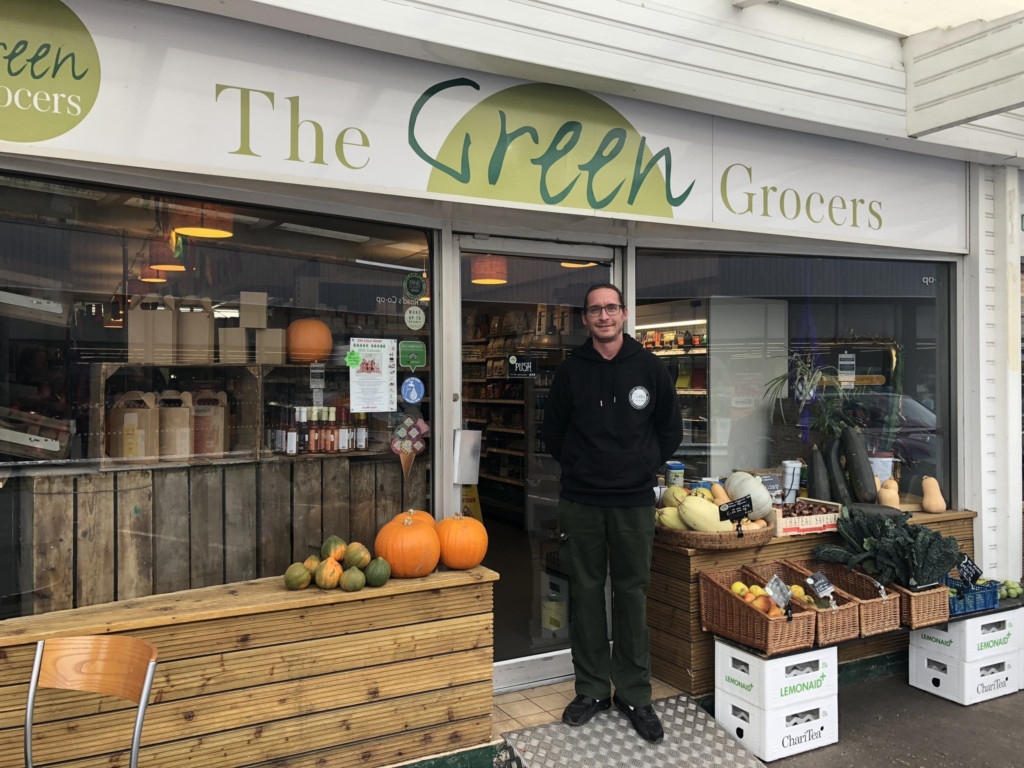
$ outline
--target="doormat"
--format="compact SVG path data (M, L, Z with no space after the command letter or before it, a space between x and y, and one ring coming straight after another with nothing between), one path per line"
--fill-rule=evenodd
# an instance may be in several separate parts
M706 768L710 766L727 766L731 768L765 768L764 764L719 726L712 717L687 696L682 694L652 702L662 722L666 737L658 744L650 744L637 735L626 717L615 708L599 713L584 726L573 727L557 722L501 734L509 746L507 768L667 768Z

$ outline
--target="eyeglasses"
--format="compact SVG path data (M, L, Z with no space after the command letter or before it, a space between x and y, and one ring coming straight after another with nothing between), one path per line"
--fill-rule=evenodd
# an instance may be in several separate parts
M603 310L610 317L617 316L624 307L624 305L618 304L608 304L606 305L600 305L590 306L585 309L586 314L592 317L598 317Z

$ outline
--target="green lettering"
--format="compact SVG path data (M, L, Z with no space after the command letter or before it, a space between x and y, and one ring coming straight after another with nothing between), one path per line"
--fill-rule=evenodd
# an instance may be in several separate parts
M488 183L493 186L498 182L508 149L514 140L523 135L528 135L536 146L539 142L538 130L530 126L524 126L509 134L507 130L507 117L504 110L499 110L500 132L495 144L488 167Z
M753 205L753 193L749 192L745 193L747 205L745 210L739 211L734 208L729 198L729 178L733 169L740 168L746 171L748 182L752 182L752 168L736 163L727 167L723 172L720 184L720 195L723 203L730 212L739 215L752 213Z
M601 209L608 205L615 197L623 185L624 180L619 182L609 195L599 200L595 197L594 188L595 176L601 168L613 160L622 150L625 145L627 135L624 128L613 128L606 133L591 160L578 166L583 171L588 174L587 189L587 199L590 206L595 209Z
M335 153L339 161L346 167L355 170L365 168L369 161L368 157L361 165L357 165L347 160L346 146L354 146L367 148L371 145L368 137L364 131L356 127L349 127L344 129L338 134L335 144ZM359 141L348 141L347 136L350 131L356 132Z
M410 113L408 128L408 141L414 152L431 166L447 174L461 183L468 183L471 177L471 171L469 163L469 149L472 141L468 134L464 137L461 161L461 170L454 169L432 157L424 150L415 137L415 128L417 119L425 104L436 94L451 87L466 86L479 90L480 86L473 81L466 78L455 78L429 87L416 101Z
M547 175L550 168L569 153L578 143L582 130L582 124L577 121L566 121L558 130L544 153L530 162L541 167L540 194L542 200L547 204L555 205L561 202L571 191L579 177L575 176L561 192L552 195L548 190Z
M299 153L299 131L303 124L312 125L314 132L315 150L313 163L326 165L323 154L324 139L322 126L314 120L302 120L299 116L299 96L285 98L290 104L290 153L286 160L302 162Z
M666 201L673 207L681 206L692 190L696 180L692 181L685 191L678 196L673 196L671 192L672 164L670 151L665 148L654 154L648 164L641 169L643 155L647 145L645 135L640 142L635 161L633 178L628 201L630 205L634 203L642 185L653 168L662 157L665 161L665 169L664 176L666 189L665 193Z

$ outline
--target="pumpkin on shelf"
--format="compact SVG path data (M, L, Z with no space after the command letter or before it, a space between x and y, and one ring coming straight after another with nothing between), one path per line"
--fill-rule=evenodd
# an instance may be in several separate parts
M448 568L455 570L467 570L480 564L486 555L488 544L488 536L485 526L475 518L457 513L453 516L444 518L436 522L435 528L440 542L440 562Z
M306 588L311 583L311 575L309 571L303 563L294 563L289 566L284 575L284 579L285 587L289 590L298 590Z
M391 565L391 575L397 578L414 578L427 575L435 570L440 558L440 542L434 526L414 519L410 514L391 521L383 526L378 533L374 545L375 552Z
M324 321L314 318L304 318L293 321L288 327L286 333L286 344L288 357L291 362L304 363L325 362L330 356L333 349L333 335L329 327Z
M314 578L316 585L322 589L333 589L337 587L343 572L342 565L332 558L328 557L322 561L316 568Z
M415 522L422 522L430 524L431 526L435 525L435 518L429 513L423 510L419 510L410 508L396 514L393 520L401 520L410 519Z
M330 535L322 542L320 557L323 559L332 558L340 563L344 556L345 550L347 545L345 541L336 535Z

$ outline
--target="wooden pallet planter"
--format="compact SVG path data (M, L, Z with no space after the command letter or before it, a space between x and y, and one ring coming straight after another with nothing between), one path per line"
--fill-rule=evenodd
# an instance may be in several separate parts
M177 768L183 764L233 766L387 765L487 743L491 738L493 647L492 586L498 575L484 568L439 573L351 593L318 590L286 591L279 576L7 620L0 627L0 768L21 768L23 713L35 642L46 637L107 632L137 635L154 643L159 651L157 674L143 736L140 764L152 768ZM86 696L84 700L59 691L41 691L37 703L35 758L50 766L126 766L125 733L130 732L131 709L118 700Z

